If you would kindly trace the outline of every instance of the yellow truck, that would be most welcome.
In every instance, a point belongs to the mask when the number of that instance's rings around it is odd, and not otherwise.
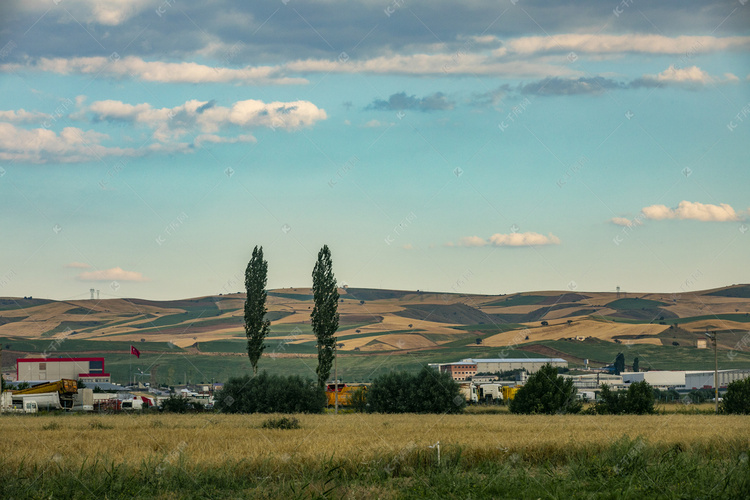
[[[25,389],[19,389],[11,391],[14,396],[37,394],[56,392],[61,395],[69,395],[77,393],[77,383],[75,380],[67,379],[62,379],[58,381],[40,383]]]
[[[503,386],[502,390],[503,400],[507,402],[508,401],[512,400],[520,389],[520,387]]]
[[[355,392],[361,388],[367,391],[367,387],[363,385],[347,385],[342,383],[338,385],[338,406],[350,406],[352,403],[352,397]],[[327,405],[331,407],[335,406],[336,398],[335,384],[328,384],[326,390]]]
[[[59,408],[66,409],[72,409],[75,405],[75,401],[78,390],[76,381],[71,379],[62,379],[57,381],[38,383],[28,388],[9,391],[12,395],[13,401],[28,400],[32,400],[36,401],[39,408],[43,406],[47,409]]]

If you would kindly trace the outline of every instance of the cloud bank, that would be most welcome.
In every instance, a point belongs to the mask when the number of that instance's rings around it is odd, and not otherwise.
[[[552,234],[545,235],[533,232],[527,232],[523,233],[511,233],[507,234],[497,233],[486,239],[476,236],[462,237],[456,246],[470,247],[494,246],[499,247],[503,246],[520,247],[550,245],[556,245],[561,243],[561,240],[556,236]],[[453,246],[452,242],[446,246]]]

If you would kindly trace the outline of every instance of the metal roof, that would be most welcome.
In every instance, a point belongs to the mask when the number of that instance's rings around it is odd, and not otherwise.
[[[560,358],[495,358],[479,359],[471,358],[473,359],[462,360],[462,362],[468,362],[477,363],[481,362],[488,363],[511,363],[540,362],[544,363],[551,362],[568,362],[564,359]]]

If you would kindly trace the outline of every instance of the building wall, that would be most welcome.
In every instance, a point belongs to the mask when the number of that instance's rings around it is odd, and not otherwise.
[[[603,374],[586,374],[584,375],[573,375],[575,376],[563,375],[567,378],[570,378],[573,382],[574,387],[580,390],[586,390],[599,389],[603,384],[607,384],[612,389],[616,390],[623,387],[623,377],[615,375]]]
[[[459,364],[447,364],[441,366],[441,371],[449,373],[454,380],[460,381],[464,381],[473,376],[477,373],[477,364],[457,363]]]
[[[530,373],[534,373],[540,370],[545,364],[549,364],[555,367],[568,367],[568,361],[534,361],[530,360],[518,361],[483,361],[479,359],[475,359],[478,373],[491,373],[524,369]]]
[[[706,371],[702,372],[694,372],[685,374],[685,384],[684,388],[688,390],[697,389],[707,387],[714,388],[714,371]],[[750,370],[726,370],[718,372],[719,384],[719,388],[726,388],[732,381],[741,380],[750,377]]]
[[[41,359],[26,360],[22,359],[17,359],[17,377],[18,381],[32,381],[70,379],[76,380],[80,378],[94,382],[109,382],[110,379],[109,374],[103,373],[103,358],[73,358],[61,360],[49,358],[45,360]],[[101,363],[102,373],[91,373],[92,362]]]
[[[640,382],[644,380],[649,384],[653,386],[666,387],[681,387],[685,385],[685,381],[686,371],[651,371],[647,372],[625,372],[621,374],[624,383]]]

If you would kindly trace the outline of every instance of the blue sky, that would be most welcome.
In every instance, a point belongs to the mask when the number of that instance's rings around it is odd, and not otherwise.
[[[498,294],[529,290],[650,291],[680,292],[750,281],[747,259],[750,248],[750,167],[750,6],[743,2],[660,2],[656,7],[629,2],[446,1],[421,2],[327,1],[230,2],[40,0],[0,6],[0,296],[87,298],[89,288],[100,289],[103,297],[178,298],[242,290],[242,274],[254,245],[263,245],[269,264],[269,287],[308,287],[317,251],[325,243],[331,247],[338,281],[354,286]]]

